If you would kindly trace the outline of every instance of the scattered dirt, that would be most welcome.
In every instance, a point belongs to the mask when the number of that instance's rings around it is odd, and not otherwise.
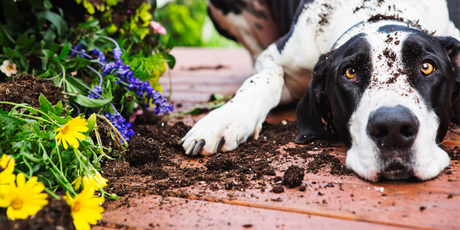
[[[283,193],[284,191],[284,187],[280,186],[282,185],[277,185],[275,186],[274,186],[272,190],[271,191],[271,192],[276,193]]]
[[[322,19],[319,21],[319,24],[323,26],[324,25],[328,24],[329,22],[328,18],[328,14],[322,13],[318,16]]]
[[[297,166],[291,166],[285,171],[283,179],[283,184],[291,187],[295,187],[301,184],[305,175],[304,171],[306,170]]]
[[[200,65],[202,66],[191,66],[188,68],[181,68],[184,70],[194,71],[199,70],[217,70],[227,68],[229,67],[221,65],[209,66],[204,66]]]
[[[38,99],[41,93],[54,105],[60,101],[64,102],[64,97],[60,88],[56,86],[52,81],[38,78],[34,77],[31,75],[21,75],[19,76],[13,77],[13,80],[9,82],[0,83],[0,101],[5,101],[17,103],[25,103],[37,108],[39,107]],[[6,111],[9,111],[15,106],[9,105],[0,104],[0,108]]]
[[[26,219],[22,220],[18,220],[12,221],[7,219],[6,214],[6,209],[2,208],[0,210],[0,229],[19,230],[51,230],[62,229],[71,230],[75,229],[73,224],[73,220],[70,214],[70,208],[67,204],[63,199],[57,200],[49,196],[49,203],[40,210],[38,212],[35,216],[30,216]]]
[[[190,192],[194,194],[206,193],[206,191],[227,191],[229,197],[235,196],[234,191],[245,191],[249,189],[259,189],[263,192],[269,187],[271,192],[283,192],[286,185],[292,187],[301,185],[305,170],[293,165],[284,172],[284,186],[282,177],[276,175],[276,171],[284,171],[280,164],[285,161],[295,163],[299,161],[308,162],[314,162],[316,172],[322,171],[342,175],[348,175],[352,173],[335,156],[331,154],[338,145],[325,141],[315,141],[307,145],[281,149],[283,145],[290,143],[295,138],[296,122],[288,122],[284,124],[265,124],[258,140],[250,139],[234,151],[207,157],[189,157],[184,155],[184,151],[177,141],[191,128],[179,122],[172,126],[161,123],[154,125],[142,125],[135,127],[136,136],[131,140],[129,149],[123,157],[127,160],[102,161],[103,176],[110,180],[105,190],[124,197],[118,201],[105,201],[105,207],[130,206],[129,197],[139,195],[143,196],[150,194],[179,197],[188,197]],[[313,151],[322,151],[321,154],[307,153]]]
[[[367,21],[368,22],[374,22],[382,20],[392,20],[404,22],[404,19],[398,16],[392,15],[386,15],[378,14],[370,17]]]

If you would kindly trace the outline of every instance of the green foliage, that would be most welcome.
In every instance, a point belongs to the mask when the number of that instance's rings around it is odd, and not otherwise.
[[[79,4],[82,4],[86,9],[88,13],[93,14],[96,12],[96,9],[103,12],[109,10],[111,6],[115,6],[120,0],[101,0],[101,4],[100,5],[96,4],[93,5],[89,0],[77,0],[75,1]]]
[[[23,104],[21,105],[8,102],[4,102],[0,101],[0,104],[5,104],[16,105],[9,113],[0,109],[0,155],[6,154],[15,158],[16,164],[15,171],[24,173],[28,178],[36,176],[44,183],[46,187],[55,190],[59,188],[67,192],[75,194],[75,189],[71,186],[71,182],[81,175],[87,175],[95,167],[99,169],[100,161],[103,157],[109,157],[102,153],[102,148],[109,152],[112,150],[103,146],[99,140],[95,143],[89,136],[90,131],[99,135],[96,124],[96,116],[94,115],[88,119],[88,124],[89,130],[83,134],[88,138],[80,141],[80,145],[78,149],[71,148],[66,149],[58,145],[56,138],[56,129],[61,127],[71,120],[69,108],[64,108],[61,102],[53,106],[42,94],[39,98],[39,110]]]
[[[202,35],[202,27],[205,21],[207,15],[206,10],[206,1],[201,0],[197,1],[187,0],[180,0],[169,4],[163,8],[158,10],[159,15],[161,15],[160,23],[167,29],[169,35],[176,41],[176,45],[181,46],[200,46],[204,44],[201,39]]]

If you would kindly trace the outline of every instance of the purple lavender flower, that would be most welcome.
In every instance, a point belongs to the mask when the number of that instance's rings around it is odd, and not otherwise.
[[[91,52],[94,54],[98,55],[98,59],[103,62],[105,62],[107,60],[103,52],[102,52],[97,49],[95,49]]]
[[[112,124],[118,131],[122,137],[126,140],[130,140],[130,138],[134,136],[135,132],[131,129],[132,125],[132,124],[128,122],[117,112],[115,114],[109,113],[103,115],[112,123]]]
[[[72,50],[71,55],[73,56],[77,56],[77,54],[81,53],[82,49],[82,45],[81,44],[77,44],[79,45],[72,47]]]
[[[114,59],[119,60],[120,60],[123,53],[122,52],[121,48],[117,47],[114,49],[113,50],[113,55]]]
[[[96,99],[100,97],[99,96],[97,96],[102,94],[102,87],[97,85],[94,85],[94,87],[89,93],[87,97],[92,99]]]
[[[136,95],[145,98],[145,106],[149,108],[152,103],[156,106],[155,111],[156,116],[161,113],[165,114],[169,112],[173,111],[174,107],[168,103],[166,99],[158,92],[153,89],[148,81],[141,81],[135,77],[129,66],[124,64],[121,59],[122,53],[121,49],[116,41],[108,37],[104,37],[109,40],[110,40],[116,44],[116,47],[113,51],[113,57],[118,61],[107,63],[105,61],[106,59],[102,52],[96,49],[92,52],[98,55],[99,59],[98,63],[102,65],[103,75],[105,76],[109,74],[115,74],[118,79],[115,83],[119,84],[122,88],[126,88],[131,91]],[[73,55],[81,54],[79,55],[89,59],[93,58],[90,55],[86,54],[85,50],[82,49],[81,44],[79,44],[71,49]],[[98,91],[90,92],[89,98],[99,98],[94,93],[100,92]],[[102,84],[102,76],[100,76],[101,80],[100,87]]]

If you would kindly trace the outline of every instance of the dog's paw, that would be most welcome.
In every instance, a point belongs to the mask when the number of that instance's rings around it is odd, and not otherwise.
[[[253,111],[239,107],[238,109],[230,103],[228,103],[222,107],[213,111],[197,122],[189,132],[179,142],[183,147],[187,155],[212,155],[219,152],[224,152],[231,151],[237,148],[238,145],[245,142],[249,136],[253,135],[256,140],[263,124],[264,118],[260,119],[254,116]]]

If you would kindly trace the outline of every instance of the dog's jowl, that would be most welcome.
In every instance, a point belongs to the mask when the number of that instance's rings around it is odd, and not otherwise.
[[[446,1],[419,0],[407,1],[385,0],[325,0],[303,1],[236,0],[216,1],[210,0],[209,13],[220,32],[244,45],[255,59],[255,74],[247,79],[230,102],[209,114],[198,122],[181,141],[187,155],[209,155],[219,152],[231,151],[252,135],[257,138],[268,112],[277,105],[299,101],[297,112],[298,130],[295,142],[301,144],[317,139],[339,136],[348,148],[346,163],[348,167],[367,180],[376,181],[383,177],[391,179],[414,177],[425,180],[435,177],[449,164],[449,157],[438,145],[443,139],[451,121],[458,123],[460,119],[460,32],[450,20]]]

